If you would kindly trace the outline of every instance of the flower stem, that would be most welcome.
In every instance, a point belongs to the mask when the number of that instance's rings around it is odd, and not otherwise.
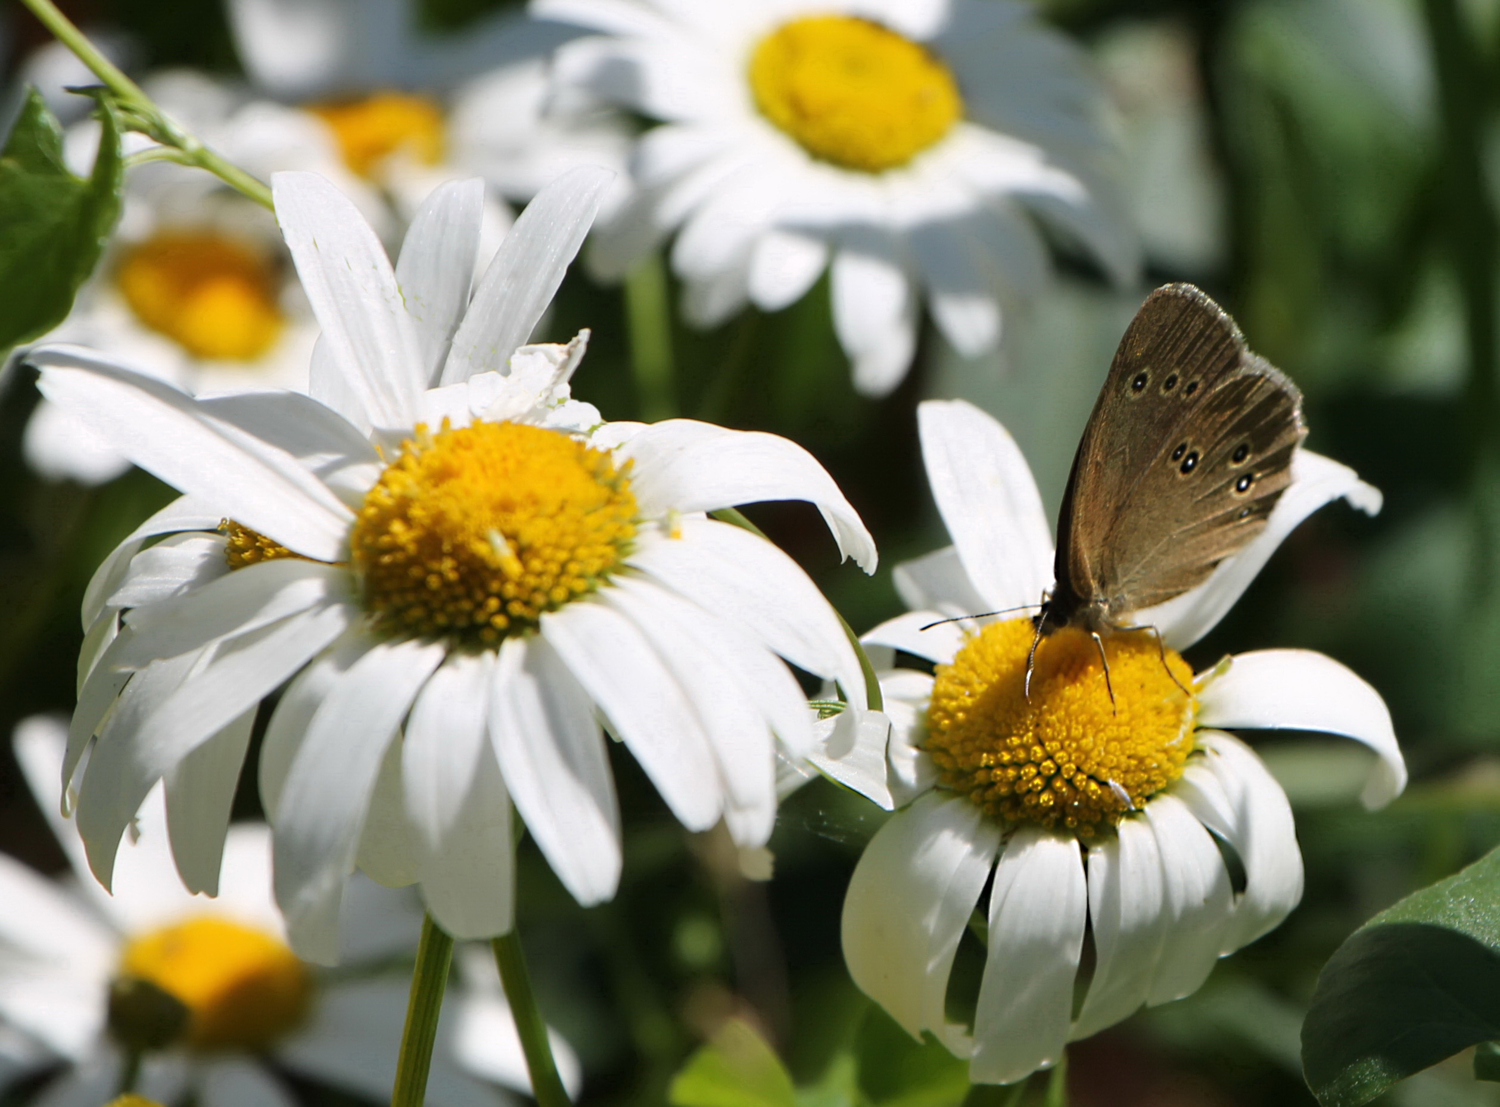
[[[416,960],[392,1097],[392,1107],[421,1107],[424,1098],[438,1023],[452,957],[453,939],[437,926],[430,914],[425,916]]]
[[[514,927],[509,933],[492,939],[492,944],[503,987],[520,1037],[538,1107],[567,1107],[571,1102],[558,1074],[545,1023],[537,1006],[517,932]]]
[[[675,369],[673,356],[671,318],[665,265],[659,254],[653,253],[636,265],[626,277],[624,290],[632,368],[643,421],[650,422],[673,417],[677,414],[674,390]]]
[[[269,209],[273,207],[271,193],[266,184],[213,152],[169,117],[122,71],[116,66],[49,0],[21,0],[25,5],[54,36],[80,59],[103,84],[121,110],[126,126],[178,151],[177,161],[209,172],[240,193]]]
[[[864,679],[867,708],[873,711],[883,711],[883,695],[875,670],[858,637],[841,614],[834,608],[834,613],[852,646],[858,659]],[[733,508],[724,508],[708,512],[713,518],[738,526],[762,538],[768,537],[740,512]],[[851,694],[853,690],[845,689],[845,695]]]
[[[124,1061],[117,1087],[117,1096],[124,1096],[133,1094],[138,1086],[144,1058],[144,1050],[137,1048],[130,1048],[125,1051]]]

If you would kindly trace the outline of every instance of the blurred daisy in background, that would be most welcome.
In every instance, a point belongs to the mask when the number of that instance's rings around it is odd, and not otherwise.
[[[402,223],[391,245],[429,192],[444,181],[478,174],[493,185],[479,257],[487,260],[511,216],[499,198],[525,203],[548,181],[579,165],[602,165],[618,173],[608,204],[615,205],[625,189],[623,170],[630,129],[623,117],[590,97],[553,92],[548,77],[550,51],[578,32],[500,12],[445,34],[421,32],[419,6],[409,0],[227,0],[238,55],[259,93],[304,108],[327,129],[349,170],[384,194]]]
[[[837,0],[833,2],[734,0],[692,6],[655,0],[533,0],[533,14],[602,31],[559,48],[557,80],[661,122],[640,136],[631,162],[638,194],[596,237],[590,261],[601,275],[619,276],[674,232],[671,266],[685,284],[684,312],[691,323],[710,328],[750,305],[773,312],[799,300],[828,270],[834,323],[860,392],[879,397],[899,385],[912,361],[924,303],[943,336],[966,357],[994,348],[1001,330],[1002,307],[1038,292],[1049,271],[1045,233],[1092,257],[1113,280],[1130,281],[1137,270],[1137,248],[1113,186],[1113,156],[1099,126],[1103,101],[1080,52],[1063,36],[1037,23],[1024,5],[993,0]]]
[[[1217,624],[1287,534],[1311,512],[1339,497],[1372,514],[1381,496],[1346,467],[1303,449],[1295,456],[1292,480],[1262,533],[1198,588],[1132,618],[1160,631],[1107,636],[1110,686],[1088,633],[1067,627],[1040,641],[1029,696],[1023,684],[1035,632],[1030,617],[975,618],[975,613],[1033,606],[1052,580],[1053,545],[1038,493],[1018,448],[997,421],[966,402],[927,401],[918,410],[928,480],[954,545],[896,568],[896,585],[911,610],[866,634],[893,726],[885,757],[850,758],[867,772],[839,777],[896,812],[869,843],[851,879],[843,914],[843,949],[853,980],[915,1037],[929,1031],[969,1064],[975,1083],[1011,1083],[1058,1061],[1067,1041],[1093,1034],[1140,1008],[1189,995],[1205,981],[1215,961],[1277,926],[1302,896],[1302,866],[1287,798],[1255,753],[1225,729],[1285,728],[1346,735],[1375,753],[1362,797],[1368,808],[1385,804],[1403,789],[1407,775],[1386,707],[1376,690],[1331,658],[1307,650],[1265,650],[1232,656],[1196,676],[1178,654]],[[957,951],[988,886],[987,953],[971,1027],[951,1022],[944,1004]],[[1087,925],[1096,959],[1076,1014],[1074,1000]],[[934,663],[936,672],[898,665],[897,652]]]
[[[7,1085],[57,1069],[30,1101],[50,1107],[96,1107],[117,1092],[130,1046],[146,1050],[138,1090],[164,1104],[190,1097],[203,1107],[291,1107],[298,1099],[283,1077],[306,1079],[380,1102],[390,1097],[407,1001],[408,981],[382,971],[409,958],[421,911],[412,898],[354,877],[340,935],[346,970],[334,978],[298,960],[289,949],[272,894],[270,829],[261,823],[238,823],[228,831],[217,899],[187,893],[181,884],[170,853],[163,789],[152,790],[118,859],[112,896],[90,875],[76,828],[59,814],[59,788],[67,726],[42,715],[21,722],[13,741],[17,760],[73,868],[67,878],[51,880],[0,853],[0,1025],[33,1045],[28,1061],[0,1070]],[[438,1040],[428,1092],[430,1101],[450,1107],[499,1107],[530,1091],[514,1023],[497,989],[462,987],[449,995],[450,1031]],[[578,1065],[564,1042],[553,1041],[565,1076],[576,1089]],[[485,1036],[462,1032],[471,1023],[486,1027]]]
[[[341,889],[355,864],[384,884],[418,883],[433,918],[459,939],[506,934],[513,924],[513,804],[563,884],[585,905],[612,897],[621,871],[620,817],[599,718],[635,756],[679,821],[697,831],[724,821],[741,846],[762,846],[774,824],[776,744],[805,755],[813,741],[811,714],[797,680],[776,655],[858,694],[864,678],[836,614],[797,565],[767,541],[703,513],[743,502],[800,498],[817,506],[845,554],[873,571],[874,542],[838,487],[811,455],[786,439],[679,419],[653,425],[610,423],[568,392],[587,335],[565,345],[522,346],[557,289],[610,182],[607,171],[578,169],[542,191],[516,223],[470,299],[482,204],[480,181],[443,185],[416,217],[395,267],[350,202],[316,175],[289,173],[272,178],[279,220],[321,328],[309,396],[261,391],[201,400],[77,346],[33,350],[44,391],[185,496],[145,523],[100,568],[85,600],[86,640],[66,778],[97,733],[78,797],[78,822],[94,872],[108,885],[118,843],[147,792],[164,776],[173,850],[189,889],[207,888],[216,872],[230,805],[260,701],[287,684],[264,736],[258,782],[275,834],[277,895],[295,949],[316,961],[334,960]]]

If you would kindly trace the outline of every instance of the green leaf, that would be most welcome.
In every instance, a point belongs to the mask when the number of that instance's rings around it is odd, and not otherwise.
[[[36,89],[29,89],[26,102],[0,154],[0,351],[37,337],[61,323],[71,308],[76,291],[94,270],[119,213],[123,171],[119,127],[112,108],[102,100],[98,113],[103,126],[94,168],[89,179],[75,177],[63,162],[61,129]]]
[[[969,1090],[967,1061],[955,1057],[935,1039],[918,1042],[881,1010],[871,1006],[861,1026],[855,1045],[859,1066],[860,1085],[871,1102],[882,1107],[949,1107],[962,1101]]]
[[[1394,1083],[1477,1043],[1500,1039],[1500,849],[1455,875],[1412,895],[1378,915],[1348,938],[1323,969],[1302,1032],[1303,1070],[1309,1086],[1324,1107],[1356,1107],[1370,1101]]]
[[[710,1044],[696,1052],[673,1080],[668,1093],[668,1102],[674,1107],[797,1107],[796,1095],[790,1076],[773,1050],[749,1024],[735,1018],[726,1023]]]

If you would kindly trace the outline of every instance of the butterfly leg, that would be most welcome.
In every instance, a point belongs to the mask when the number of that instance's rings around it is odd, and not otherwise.
[[[1192,693],[1179,679],[1168,664],[1165,655],[1164,642],[1158,628],[1150,625],[1139,625],[1135,626],[1114,628],[1122,632],[1149,631],[1154,635],[1157,643],[1162,664],[1171,679],[1184,694],[1191,697]]]
[[[1111,681],[1108,660],[1103,640],[1100,634],[1096,631],[1089,631],[1096,645],[1101,659],[1105,681],[1113,712],[1117,713],[1117,704]]]

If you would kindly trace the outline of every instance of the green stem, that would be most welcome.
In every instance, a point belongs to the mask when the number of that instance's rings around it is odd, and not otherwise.
[[[274,210],[270,190],[265,183],[219,156],[174,122],[122,71],[116,66],[49,0],[21,0],[25,5],[50,32],[82,61],[110,92],[125,116],[129,127],[177,150],[183,163],[210,172],[226,184],[269,209]]]
[[[538,1107],[567,1107],[571,1102],[559,1076],[552,1053],[546,1025],[537,1006],[517,932],[514,927],[509,933],[493,939],[492,944],[503,987],[521,1041]]]
[[[1048,1083],[1044,1100],[1044,1107],[1067,1107],[1068,1102],[1067,1089],[1067,1056],[1065,1050],[1049,1075]]]
[[[660,255],[653,253],[638,264],[626,277],[624,291],[632,369],[639,400],[642,420],[652,422],[673,417],[678,413],[673,390],[675,373],[668,285],[664,263]]]
[[[422,1107],[443,998],[447,983],[454,943],[452,937],[440,929],[429,914],[425,916],[416,960],[392,1097],[392,1107]]]
[[[841,614],[834,608],[834,613],[853,648],[858,659],[864,680],[867,709],[875,711],[883,711],[883,695],[876,672],[858,637]],[[768,537],[738,510],[733,508],[725,508],[708,512],[713,518],[742,528],[762,538]],[[851,694],[853,690],[845,689],[845,695]]]
[[[126,1050],[124,1062],[117,1088],[117,1097],[133,1094],[137,1088],[143,1064],[144,1050],[132,1048]]]

